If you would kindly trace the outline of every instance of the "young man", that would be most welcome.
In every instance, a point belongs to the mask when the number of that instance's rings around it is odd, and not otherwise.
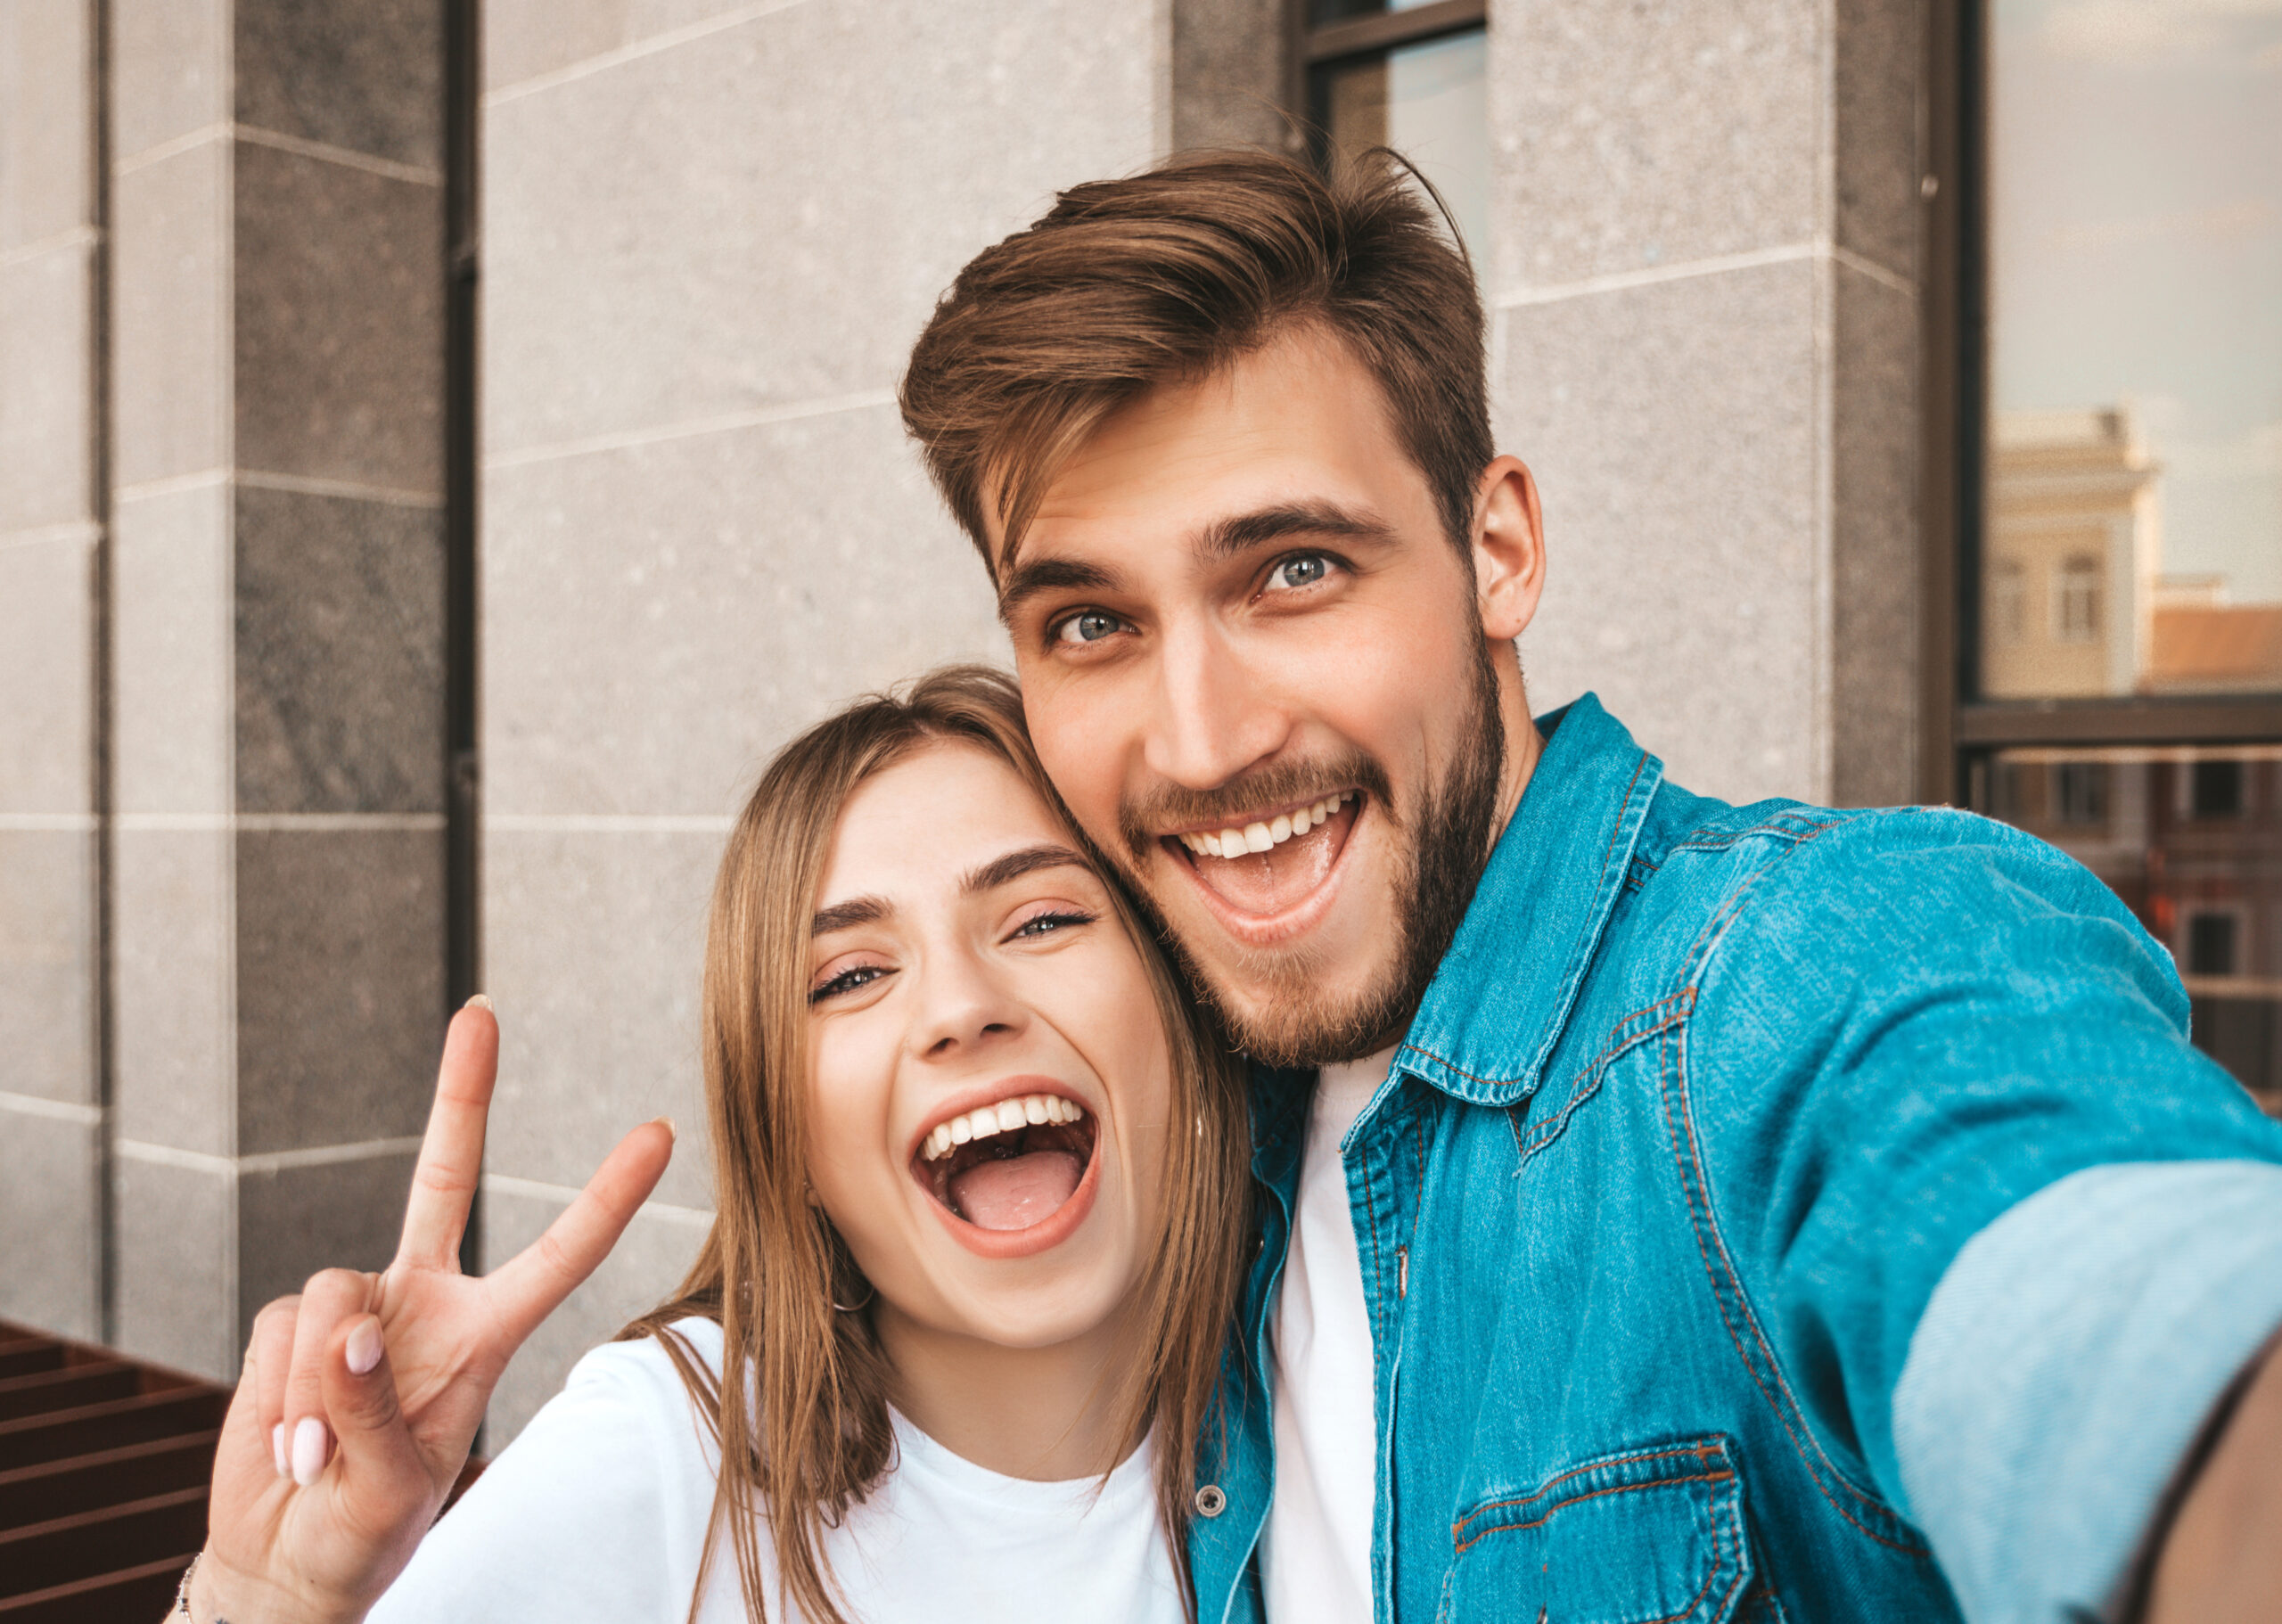
[[[1682,791],[1590,697],[1532,723],[1514,644],[1535,611],[1547,563],[1532,477],[1489,439],[1480,309],[1470,274],[1398,170],[1364,166],[1334,185],[1278,159],[1221,157],[1070,191],[1046,218],[970,264],[917,345],[902,395],[907,421],[995,578],[1040,751],[1077,816],[1161,921],[1198,987],[1254,1057],[1264,1235],[1230,1363],[1231,1419],[1192,1537],[1202,1617],[1285,1620],[2266,1618],[2282,1595],[2282,1380],[2258,1355],[2282,1316],[2282,1133],[2185,1039],[2186,999],[2166,956],[2091,874],[2005,827],[1942,808],[1843,813],[1777,801],[1737,809]]]

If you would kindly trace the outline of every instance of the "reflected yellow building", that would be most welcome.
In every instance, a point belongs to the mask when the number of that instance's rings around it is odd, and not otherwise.
[[[1991,699],[2081,698],[2132,694],[2262,692],[2282,687],[2282,604],[2231,604],[2223,577],[2163,578],[2159,472],[2128,406],[2000,414],[1993,425],[1982,607],[1982,692]]]
[[[1992,432],[1982,600],[1982,688],[1990,698],[2089,697],[2133,694],[2155,663],[2155,604],[2161,555],[2158,476],[2127,406],[2084,410],[1999,414]]]

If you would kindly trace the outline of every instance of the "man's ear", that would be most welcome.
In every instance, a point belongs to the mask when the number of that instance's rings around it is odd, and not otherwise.
[[[1542,521],[1537,488],[1527,466],[1513,455],[1499,455],[1484,471],[1478,492],[1473,534],[1473,558],[1477,601],[1486,638],[1500,642],[1516,638],[1531,621],[1542,594],[1545,567]]]

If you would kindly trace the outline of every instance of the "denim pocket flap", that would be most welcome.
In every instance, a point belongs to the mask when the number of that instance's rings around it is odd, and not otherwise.
[[[1739,1480],[1729,1439],[1712,1435],[1653,1445],[1595,1458],[1556,1474],[1533,1489],[1486,1495],[1453,1525],[1454,1556],[1443,1592],[1442,1619],[1452,1620],[1497,1620],[1544,1624],[1716,1624],[1729,1618],[1751,1573]]]

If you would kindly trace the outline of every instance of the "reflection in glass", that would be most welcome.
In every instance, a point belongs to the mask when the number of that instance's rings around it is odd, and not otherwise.
[[[2073,855],[2114,890],[2155,938],[2172,953],[2190,996],[2194,1041],[2229,1069],[2270,1111],[2282,1115],[2282,745],[2224,749],[2019,749],[1995,753],[1973,775],[1975,808],[2023,829]]]
[[[1375,145],[1389,145],[1412,160],[1442,194],[1481,274],[1485,270],[1489,195],[1489,143],[1486,92],[1486,36],[1475,29],[1317,68],[1310,76],[1311,118],[1336,150],[1352,153]]]
[[[2126,0],[1993,0],[1990,7],[1991,409],[1980,636],[1981,691],[1986,698],[2089,697],[2282,690],[2282,6],[2264,1],[2159,5]]]
[[[1317,27],[1357,18],[1412,10],[1424,4],[1431,4],[1432,0],[1309,0],[1309,17],[1310,26]]]

